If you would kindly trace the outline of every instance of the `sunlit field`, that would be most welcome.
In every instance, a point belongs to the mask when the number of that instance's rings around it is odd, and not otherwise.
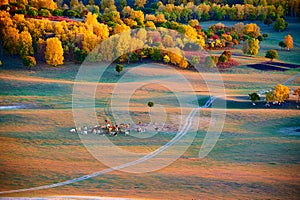
[[[201,2],[124,0],[116,1],[105,0],[99,1],[17,1],[0,1],[0,198],[7,199],[11,198],[104,199],[250,199],[300,199],[300,44],[299,1],[284,4],[280,1],[243,1]],[[118,163],[121,159],[129,161],[113,166],[98,158],[109,154],[111,163]],[[208,154],[202,157],[201,151],[215,142]],[[118,150],[109,152],[106,140]],[[175,156],[174,161],[162,166],[158,165]],[[221,126],[220,135],[213,131],[216,126]],[[143,155],[141,159],[132,161],[135,155]],[[162,157],[156,158],[155,153],[161,150]],[[125,127],[119,132],[114,124]],[[122,154],[118,151],[128,152],[128,158]],[[276,22],[281,26],[276,30]]]

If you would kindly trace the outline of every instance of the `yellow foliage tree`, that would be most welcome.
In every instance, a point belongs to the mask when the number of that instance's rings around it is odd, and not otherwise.
[[[293,48],[294,47],[293,43],[293,39],[291,35],[288,34],[288,35],[284,37],[284,42],[286,46],[288,49],[289,50]]]
[[[8,52],[12,54],[16,54],[18,53],[18,49],[19,45],[18,46],[19,36],[19,30],[14,27],[8,27],[3,30],[3,43],[5,48]]]
[[[163,45],[167,48],[169,48],[174,47],[174,43],[173,38],[169,35],[165,35],[162,41]]]
[[[135,0],[135,6],[138,7],[144,7],[145,3],[146,5],[146,0]]]
[[[19,39],[19,46],[18,51],[19,49],[19,55],[20,53],[21,57],[23,57],[31,55],[34,53],[33,50],[32,42],[32,38],[29,32],[28,31],[24,31],[22,32],[21,33]]]
[[[45,57],[47,64],[55,66],[60,65],[62,65],[64,60],[63,51],[62,43],[61,42],[57,37],[52,37],[54,38],[48,38],[46,41],[46,46]]]
[[[244,33],[248,35],[253,38],[257,38],[260,34],[260,28],[257,24],[253,23],[245,25],[244,29]]]
[[[125,31],[129,31],[130,29],[130,27],[124,24],[119,25],[121,24],[119,24],[115,26],[114,30],[114,34],[118,34],[124,32]]]
[[[90,12],[89,11],[85,18],[85,24],[89,25],[93,25],[98,23],[97,18],[97,14],[93,14]]]
[[[278,102],[281,103],[288,99],[289,97],[290,90],[289,87],[285,86],[281,84],[278,84],[275,89],[273,93],[274,97],[273,100]]]
[[[152,22],[154,21],[148,21],[145,23],[145,27],[147,27],[155,29],[156,27],[154,23]]]
[[[96,35],[92,34],[94,33],[90,31],[87,31],[83,32],[82,46],[82,50],[84,50],[88,52],[92,51],[99,43],[100,40],[99,39]]]
[[[93,27],[93,32],[101,41],[108,38],[109,36],[109,30],[107,25],[100,23],[96,23],[98,24],[94,24]]]

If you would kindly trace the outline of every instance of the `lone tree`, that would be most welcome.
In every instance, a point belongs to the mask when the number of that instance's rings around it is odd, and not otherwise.
[[[117,64],[115,69],[118,73],[120,76],[120,74],[123,70],[124,66],[123,68],[123,65],[119,64]]]
[[[22,62],[24,66],[28,67],[28,69],[31,69],[32,66],[33,68],[36,64],[36,59],[34,57],[30,56],[26,56],[22,58]]]
[[[288,35],[284,37],[284,42],[288,50],[292,49],[294,47],[293,43],[293,39],[291,35],[288,34]]]
[[[265,57],[268,58],[272,59],[270,60],[273,61],[273,59],[277,59],[278,57],[278,52],[275,50],[268,50],[266,53]]]
[[[154,102],[150,101],[150,103],[149,101],[147,105],[149,106],[147,107],[153,107],[154,106]]]
[[[260,100],[260,96],[256,93],[252,93],[250,94],[249,95],[250,99],[253,105],[256,105],[255,102]]]
[[[281,42],[280,40],[279,45],[281,47],[281,51],[283,48],[286,48],[286,44],[282,41]]]

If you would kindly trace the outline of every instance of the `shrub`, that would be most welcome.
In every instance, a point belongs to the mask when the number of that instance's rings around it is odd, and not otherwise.
[[[154,102],[151,101],[147,103],[148,107],[153,107],[154,106]]]
[[[152,60],[157,61],[161,61],[162,60],[162,56],[160,50],[156,48],[154,48],[153,53],[151,55]]]
[[[232,52],[230,51],[225,51],[220,55],[223,55],[227,57],[227,59],[230,59],[232,56]]]
[[[236,60],[232,59],[228,59],[228,61],[224,63],[220,62],[217,64],[217,67],[220,69],[224,69],[236,66],[240,65],[239,64]]]
[[[30,56],[26,56],[22,58],[22,62],[24,66],[28,67],[30,70],[30,68],[35,66],[36,64],[36,59],[34,57]]]
[[[170,61],[170,59],[168,55],[165,55],[163,58],[163,59],[165,63],[169,63]]]
[[[198,65],[200,62],[200,57],[198,56],[192,56],[190,62],[192,65]]]
[[[221,55],[219,58],[219,62],[222,62],[223,63],[227,62],[228,58],[224,55]]]
[[[284,41],[280,41],[278,45],[282,48],[280,49],[285,48],[286,48],[286,43],[285,45]]]
[[[74,55],[76,63],[82,63],[85,59],[88,54],[88,52],[84,50],[80,50],[77,46],[74,51]]]
[[[28,12],[28,14],[30,17],[34,17],[38,16],[38,12],[37,9],[33,8],[30,8]]]
[[[258,14],[257,20],[262,21],[264,21],[266,19],[266,15],[264,14],[260,14],[259,16]]]
[[[122,72],[124,67],[122,66],[124,65],[118,64],[117,63],[115,70],[116,68],[116,70],[118,73],[119,75],[121,71]]]
[[[263,41],[264,39],[265,38],[261,35],[260,35],[256,38],[260,41]]]
[[[205,67],[209,67],[209,68],[217,66],[216,65],[216,64],[211,56],[207,56],[205,59],[205,65],[204,63]]]
[[[264,33],[262,36],[265,38],[269,37],[269,34],[268,33]]]
[[[59,9],[54,9],[52,13],[53,16],[62,16],[63,14],[63,10]]]
[[[266,53],[265,57],[268,58],[272,59],[271,60],[279,58],[278,57],[278,52],[275,50],[268,50]]]
[[[46,9],[40,9],[38,12],[39,15],[43,17],[50,17],[51,15],[50,11]]]

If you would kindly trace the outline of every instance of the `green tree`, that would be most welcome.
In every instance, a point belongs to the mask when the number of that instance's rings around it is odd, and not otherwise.
[[[154,102],[151,101],[147,103],[148,107],[153,107],[154,106]]]
[[[274,24],[273,29],[278,32],[281,31],[285,30],[288,25],[287,21],[286,23],[285,20],[282,18],[277,18]]]
[[[280,41],[278,45],[281,47],[281,51],[283,48],[286,48],[286,43],[285,45],[284,41]]]
[[[266,53],[265,57],[268,58],[272,59],[270,60],[273,61],[273,59],[277,59],[278,57],[278,52],[275,50],[268,50]]]
[[[124,66],[123,68],[123,65],[119,64],[117,64],[115,69],[118,73],[120,76],[120,74],[123,70]]]
[[[256,93],[255,92],[250,94],[249,95],[250,99],[253,105],[257,105],[254,103],[260,100],[260,96]]]

